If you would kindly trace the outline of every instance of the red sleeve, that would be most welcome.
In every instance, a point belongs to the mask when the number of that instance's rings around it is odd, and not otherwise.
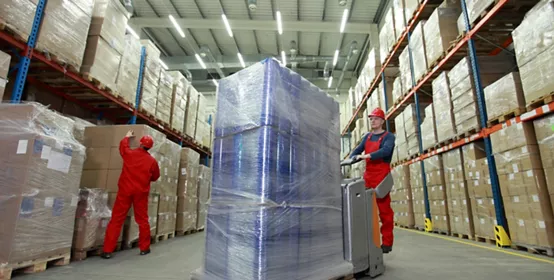
[[[125,154],[127,154],[131,151],[129,143],[129,137],[124,137],[120,142],[119,149],[121,157],[123,158]]]
[[[151,172],[151,181],[154,182],[158,180],[160,176],[160,172],[158,164],[156,160],[154,160],[154,162],[151,167],[150,174]]]

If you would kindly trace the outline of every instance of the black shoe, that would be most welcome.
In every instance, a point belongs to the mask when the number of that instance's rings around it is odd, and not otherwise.
[[[152,250],[148,249],[144,251],[142,251],[141,250],[140,255],[146,255],[150,253],[151,251]]]
[[[110,259],[112,256],[112,254],[110,253],[103,252],[101,256],[101,258],[106,259]]]
[[[392,246],[389,246],[383,245],[382,248],[383,253],[386,254],[392,251]]]

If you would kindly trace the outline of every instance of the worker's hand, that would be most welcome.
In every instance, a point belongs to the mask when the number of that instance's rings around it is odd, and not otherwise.
[[[127,137],[131,138],[135,136],[134,133],[134,132],[135,131],[129,130],[126,135],[126,137]]]
[[[366,159],[370,159],[370,157],[371,159],[370,154],[366,154],[362,155],[358,155],[357,158],[357,159],[361,160]]]

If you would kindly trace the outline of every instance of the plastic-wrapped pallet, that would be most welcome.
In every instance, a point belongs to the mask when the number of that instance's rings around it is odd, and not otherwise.
[[[167,73],[172,76],[173,82],[173,93],[172,108],[170,124],[172,128],[182,133],[184,132],[185,115],[188,97],[188,89],[191,83],[178,71],[171,71]]]
[[[352,273],[352,265],[344,260],[340,185],[341,175],[338,167],[340,148],[338,120],[338,104],[324,92],[297,74],[282,66],[274,59],[267,59],[220,81],[218,91],[216,126],[213,162],[213,183],[206,228],[206,250],[203,269],[197,271],[196,279],[329,279]]]
[[[517,61],[519,67],[524,94],[527,104],[530,104],[537,100],[554,92],[554,41],[551,36],[554,32],[554,24],[552,24],[552,18],[554,18],[554,0],[542,0],[526,14],[525,18],[522,22],[512,33]]]
[[[471,27],[484,11],[491,5],[495,3],[495,0],[465,0],[469,19]],[[464,14],[461,14],[457,20],[457,24],[458,30],[460,34],[466,31],[466,27],[465,18]],[[517,1],[512,1],[515,2]]]
[[[69,257],[72,244],[76,211],[79,198],[79,184],[85,157],[85,147],[76,141],[73,135],[73,121],[37,103],[17,104],[0,103],[0,150],[4,155],[0,163],[0,226],[2,233],[0,240],[0,263],[8,265],[57,255]]]
[[[520,123],[502,129],[490,135],[493,152],[496,162],[496,167],[510,233],[511,241],[516,244],[536,246],[550,248],[554,247],[554,216],[544,173],[534,128],[532,123]]]
[[[178,194],[176,231],[180,234],[191,230],[196,229],[197,213],[197,203],[198,199],[197,190],[198,173],[200,156],[197,152],[189,148],[182,148],[180,154],[180,169],[177,196]]]
[[[547,187],[549,191],[551,204],[554,210],[554,135],[552,129],[554,126],[554,115],[551,114],[545,117],[538,119],[534,121],[535,132],[540,153],[542,164],[546,178]]]
[[[94,0],[94,8],[92,16],[92,20],[89,31],[89,36],[100,36],[113,48],[120,54],[123,54],[126,45],[125,40],[125,35],[127,23],[129,19],[128,14],[121,2],[114,0]]]
[[[458,36],[457,31],[456,19],[461,14],[461,5],[457,5],[453,5],[447,8],[441,8],[443,7],[436,8],[428,20],[424,27],[424,33],[426,60],[431,67],[447,51],[451,44]]]
[[[73,259],[86,259],[87,249],[94,248],[103,244],[106,227],[111,216],[111,211],[108,207],[108,193],[102,189],[91,189],[85,188],[80,190],[78,203],[75,218],[75,229],[73,239]]]
[[[111,47],[109,43],[104,40],[101,36],[89,36],[87,40],[87,44],[80,72],[84,74],[90,80],[97,80],[108,89],[115,90],[116,88],[116,80],[121,60],[121,54],[117,52],[117,50]]]
[[[427,150],[435,146],[437,142],[437,132],[435,126],[435,118],[434,113],[433,106],[432,104],[425,107],[425,117],[421,125],[422,137],[422,142],[423,150]]]
[[[212,177],[212,173],[211,168],[204,165],[199,165],[198,179],[197,190],[198,197],[197,208],[197,215],[196,228],[200,230],[205,228],[206,222],[207,211],[207,207],[209,200],[211,188]]]
[[[424,160],[424,164],[425,168],[430,211],[433,223],[433,229],[440,232],[450,233],[451,231],[450,221],[448,208],[449,206],[447,202],[443,164],[442,155],[435,155]]]
[[[386,112],[392,107],[393,103],[392,93],[393,89],[393,80],[389,78],[385,78],[385,87],[382,82],[383,81],[379,82],[379,87],[378,87],[380,95],[380,99],[379,106],[382,110]]]
[[[205,134],[205,130],[207,126],[206,107],[206,103],[207,103],[206,99],[203,94],[199,92],[198,97],[198,105],[196,121],[196,125],[194,137],[197,142],[202,143],[204,140]]]
[[[152,116],[156,116],[156,105],[158,97],[158,89],[160,81],[160,76],[162,68],[159,60],[161,52],[156,47],[150,40],[140,40],[141,44],[145,47],[146,51],[146,55],[144,72],[144,79],[143,77],[141,100],[140,105],[142,109]]]
[[[124,38],[125,47],[121,59],[116,80],[116,91],[124,100],[132,104],[135,104],[139,73],[141,57],[141,50],[142,46],[139,40],[129,33]],[[146,88],[143,92],[148,91]]]
[[[520,76],[518,72],[512,72],[493,83],[485,88],[484,89],[487,113],[488,119],[489,121],[497,118],[512,111],[516,117],[525,111],[525,100],[521,84]]]
[[[404,115],[405,114],[401,113],[395,118],[395,128],[396,134],[395,132],[396,140],[395,138],[396,145],[398,148],[397,152],[399,161],[403,161],[403,160],[408,158],[408,146],[404,122]]]
[[[414,218],[414,213],[411,188],[410,183],[410,171],[408,165],[397,165],[391,172],[391,174],[395,183],[393,188],[391,191],[391,205],[395,214],[395,221],[398,225],[410,228],[413,228],[415,223]]]
[[[426,54],[424,27],[427,21],[422,19],[415,27],[411,35],[410,39],[409,46],[411,50],[413,62],[413,72],[414,78],[416,82],[422,78],[426,73],[428,69],[428,64]]]
[[[422,179],[421,172],[421,167],[419,163],[409,165],[410,175],[410,183],[412,194],[413,207],[414,215],[414,219],[415,227],[422,229],[425,228],[425,223],[426,215],[424,195]]]
[[[409,23],[416,11],[422,1],[423,0],[404,0],[404,13],[406,21],[406,24]]]
[[[448,210],[452,232],[457,234],[466,235],[469,237],[473,237],[475,233],[473,222],[473,217],[467,184],[465,177],[461,149],[454,149],[442,154],[445,179],[446,194],[448,201]]]
[[[409,92],[412,88],[413,83],[412,76],[410,60],[410,52],[408,47],[406,47],[402,52],[400,55],[399,60],[399,64],[400,74],[402,81],[402,93],[403,95],[409,93]]]
[[[405,107],[405,109],[403,113],[404,125],[405,130],[407,139],[408,147],[408,156],[413,156],[419,152],[419,135],[420,131],[418,130],[417,119],[417,114],[415,104],[412,103]],[[420,112],[422,116],[420,117],[424,118],[424,113]]]
[[[394,24],[395,32],[395,42],[397,42],[400,38],[406,27],[406,18],[404,8],[405,4],[405,0],[394,0],[393,3]]]
[[[157,152],[152,152],[152,154],[156,159],[160,168],[160,177],[157,181],[152,183],[151,191],[165,195],[175,196],[177,192],[179,165],[180,159],[179,152],[181,148],[180,145],[168,139],[164,139]]]
[[[456,135],[456,129],[454,119],[450,88],[448,77],[448,72],[443,72],[432,81],[433,99],[433,106],[435,117],[435,125],[437,133],[437,141],[440,143]]]
[[[8,74],[10,67],[11,55],[8,54],[4,52],[0,51],[0,103],[3,99],[3,97],[6,86],[8,82]]]
[[[164,70],[161,70],[160,76],[160,80],[158,90],[156,106],[156,117],[161,120],[165,123],[169,125],[170,123],[170,115],[172,106],[173,92],[173,77]]]
[[[188,102],[185,121],[185,134],[191,137],[194,137],[196,129],[196,124],[198,108],[198,100],[199,94],[197,90],[193,87],[191,87],[193,86],[189,87],[189,93]]]
[[[381,67],[381,63],[379,51],[374,48],[371,48],[368,55],[364,69],[366,69],[367,73],[367,79],[366,86],[364,92],[365,93],[370,86],[373,81],[377,76],[379,72]]]
[[[389,105],[389,107],[391,107],[398,102],[399,102],[403,95],[403,91],[402,78],[403,77],[399,76],[394,79],[392,95],[392,100]]]
[[[385,16],[381,29],[379,33],[380,60],[381,64],[383,64],[396,44],[395,26],[394,11],[392,8],[389,8]]]

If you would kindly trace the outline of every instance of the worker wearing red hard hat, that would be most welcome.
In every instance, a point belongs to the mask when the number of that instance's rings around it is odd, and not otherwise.
[[[129,144],[130,138],[134,137],[134,131],[129,131],[124,139],[121,140],[119,148],[120,154],[123,160],[123,168],[118,183],[118,190],[116,200],[112,210],[112,216],[106,230],[102,258],[109,259],[116,247],[118,238],[130,207],[133,206],[135,220],[139,227],[139,247],[142,255],[150,254],[150,240],[151,236],[150,227],[148,219],[148,202],[150,187],[150,183],[156,181],[160,176],[160,170],[157,162],[150,154],[148,150],[152,148],[154,143],[153,138],[147,135],[140,138],[140,147],[136,149],[131,149]]]
[[[389,174],[391,170],[390,164],[395,146],[395,135],[382,129],[385,122],[385,114],[382,109],[376,107],[369,116],[371,128],[371,132],[364,135],[360,144],[355,148],[350,157],[360,159],[366,159],[366,169],[364,173],[364,179],[366,184],[366,188],[376,188],[382,181]],[[391,207],[390,193],[383,198],[377,198],[377,202],[379,210],[379,216],[381,221],[382,249],[384,253],[388,253],[392,251],[393,239],[394,213]]]

